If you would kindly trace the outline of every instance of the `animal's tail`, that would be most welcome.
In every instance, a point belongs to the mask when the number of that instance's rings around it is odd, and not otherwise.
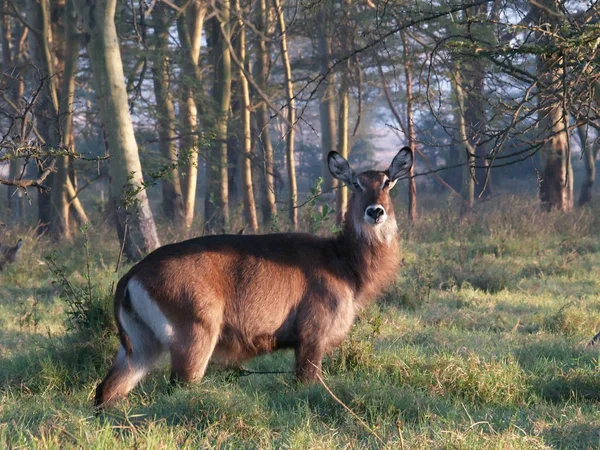
[[[128,288],[129,277],[123,277],[119,282],[115,291],[114,306],[114,313],[119,337],[121,344],[125,350],[127,355],[132,355],[133,349],[129,336],[124,328],[120,318],[121,314],[120,313],[123,309],[127,310],[131,309],[131,301]]]

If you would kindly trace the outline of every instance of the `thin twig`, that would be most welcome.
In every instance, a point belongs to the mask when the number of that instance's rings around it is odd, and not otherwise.
[[[383,448],[390,448],[383,439],[362,419],[349,407],[338,398],[326,384],[320,374],[317,371],[316,375],[317,379],[334,400],[350,413],[360,424],[364,427],[382,444]],[[318,369],[318,368],[314,363],[310,362],[314,367]]]

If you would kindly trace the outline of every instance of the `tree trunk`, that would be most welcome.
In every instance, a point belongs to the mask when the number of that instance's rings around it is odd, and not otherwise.
[[[240,129],[240,123],[235,130],[231,130],[231,135],[228,134],[227,145],[227,167],[228,193],[229,207],[235,209],[241,202],[241,191],[240,187],[241,175],[241,168],[239,167],[240,157],[243,150],[240,146],[241,142],[239,139]],[[232,85],[231,89],[232,95],[230,109],[230,116],[233,118],[241,118],[241,105],[239,93],[240,89],[238,80],[232,72]],[[231,53],[237,52],[238,31],[230,48]],[[232,4],[236,0],[231,0]]]
[[[486,152],[484,146],[480,144],[485,120],[485,110],[483,104],[484,94],[485,68],[485,64],[483,60],[478,58],[468,58],[470,59],[461,65],[463,80],[466,88],[464,94],[464,114],[467,138],[475,153],[480,166],[486,168],[476,169],[473,172],[475,195],[479,196],[483,196],[489,184],[489,180],[491,173],[487,168]]]
[[[346,59],[342,64],[340,78],[338,126],[337,152],[347,160],[349,155],[348,128],[349,102],[349,79],[351,67],[351,63],[350,59]],[[341,22],[341,35],[340,40],[342,54],[348,54],[350,51],[350,29],[349,16],[350,0],[343,0],[342,5],[344,9]],[[336,223],[340,226],[343,224],[348,204],[348,189],[345,184],[340,183],[337,190],[336,215]]]
[[[49,0],[27,0],[28,20],[32,27],[39,32],[29,32],[29,39],[31,59],[39,74],[40,79],[34,81],[43,85],[34,113],[38,132],[46,145],[51,148],[57,148],[60,144],[58,111],[59,105],[51,51],[52,37]],[[38,217],[39,225],[36,231],[43,233],[49,230],[52,218],[51,197],[50,193],[39,190],[38,195]],[[45,180],[48,185],[53,186],[53,173]],[[44,163],[40,161],[40,166]]]
[[[64,47],[62,66],[61,85],[59,103],[61,134],[61,146],[72,151],[73,147],[73,105],[75,90],[75,78],[79,49],[79,44],[73,0],[66,0],[63,11],[64,28],[62,27]],[[72,235],[70,216],[70,197],[68,188],[71,181],[69,177],[69,156],[59,156],[57,159],[56,168],[51,195],[53,210],[53,217],[50,230],[55,238],[64,238],[69,239]]]
[[[408,145],[414,152],[416,148],[416,136],[414,127],[413,108],[413,92],[412,83],[411,62],[409,53],[408,42],[405,32],[401,32],[401,37],[403,45],[403,51],[406,87],[406,125],[408,137]],[[417,209],[416,182],[414,178],[414,163],[409,172],[408,203],[409,203],[408,212],[409,221],[414,222],[417,218]]]
[[[338,145],[337,150],[339,154],[347,160],[349,154],[348,131],[349,99],[348,73],[350,69],[348,60],[344,66],[344,71],[341,75],[341,82],[339,96],[338,132]],[[336,223],[341,226],[343,223],[348,204],[348,188],[343,184],[337,188],[336,214]]]
[[[207,164],[205,211],[205,221],[207,230],[223,232],[229,221],[228,167],[227,148],[228,124],[231,95],[231,58],[229,49],[223,37],[230,40],[230,27],[229,23],[230,11],[230,0],[223,0],[219,13],[220,19],[215,18],[213,24],[217,32],[213,32],[213,37],[217,39],[217,43],[214,49],[215,65],[215,76],[213,92],[213,96],[217,109],[217,116],[215,124],[215,139],[212,143],[210,154]]]
[[[487,66],[487,60],[482,57],[466,57],[461,65],[461,74],[463,83],[465,87],[463,91],[464,99],[464,116],[466,124],[466,131],[469,142],[475,154],[476,164],[481,167],[473,169],[473,177],[475,196],[480,198],[491,194],[491,174],[487,157],[487,146],[481,143],[487,121],[485,103],[485,81]],[[473,25],[469,30],[479,39],[489,42],[493,42],[495,38],[490,25],[485,23],[488,19],[487,12],[488,5],[484,4],[473,8],[471,14],[480,22]]]
[[[125,240],[124,246],[125,254],[131,259],[135,260],[160,246],[154,220],[143,184],[142,170],[132,122],[129,113],[123,69],[114,18],[116,5],[116,0],[98,0],[94,3],[83,0],[75,0],[79,15],[83,20],[87,46],[97,98],[107,144],[110,150],[111,185],[112,201],[116,210],[117,228],[121,241]]]
[[[268,108],[265,102],[261,101],[257,109],[256,119],[258,131],[258,137],[261,143],[262,154],[261,183],[262,192],[261,201],[261,207],[263,218],[263,223],[267,224],[274,220],[277,214],[274,180],[274,155],[270,135],[269,127]],[[263,92],[267,92],[268,82],[268,76],[270,61],[269,51],[264,36],[268,30],[268,13],[266,0],[259,0],[258,5],[257,29],[263,34],[259,36],[258,57],[256,63],[258,76],[257,81],[260,88]]]
[[[448,148],[447,160],[446,165],[451,168],[440,173],[440,175],[445,182],[456,192],[460,192],[462,185],[462,171],[460,167],[457,167],[461,164],[462,158],[462,147],[459,143],[460,139],[458,131],[456,129],[452,131],[451,142]],[[454,123],[454,127],[457,128],[458,119],[455,117]]]
[[[196,94],[202,94],[200,69],[198,64],[200,53],[202,33],[206,9],[205,5],[197,1],[189,5],[190,15],[184,14],[179,16],[177,24],[179,38],[184,52],[182,68],[180,74],[181,82],[180,120],[182,124],[182,134],[180,140],[180,155],[184,160],[182,171],[182,187],[185,209],[185,225],[187,229],[191,228],[194,218],[198,172],[198,159],[199,155],[198,140],[198,111],[196,99]]]
[[[335,87],[334,74],[330,73],[321,83],[319,94],[319,105],[321,136],[322,155],[323,155],[322,173],[323,183],[322,188],[324,192],[328,192],[337,187],[338,183],[336,179],[332,176],[328,168],[327,161],[327,155],[337,148],[336,142]],[[328,72],[331,59],[331,37],[327,36],[326,26],[317,26],[320,69],[320,73],[324,75]],[[322,9],[327,5],[322,4],[317,16],[317,22],[323,25],[327,22],[325,14]]]
[[[543,208],[547,210],[557,209],[563,211],[570,211],[573,206],[573,185],[572,166],[568,149],[567,134],[564,130],[562,108],[560,103],[546,107],[544,111],[539,112],[543,115],[540,121],[540,129],[544,130],[547,140],[542,146],[541,155],[543,171],[540,186],[540,200]],[[556,70],[548,68],[546,63],[542,63],[546,70]]]
[[[250,99],[248,81],[240,65],[239,70],[240,95],[242,126],[242,131],[240,134],[240,139],[242,146],[238,165],[241,171],[242,187],[244,206],[244,214],[246,222],[252,232],[256,233],[258,230],[258,225],[253,187],[252,182],[252,167],[251,163],[252,151],[252,145],[250,103]],[[238,56],[243,66],[246,64],[246,31],[244,22],[238,19],[239,30],[238,33]],[[241,13],[240,4],[240,0],[234,0],[234,10],[239,16]]]
[[[13,36],[13,28],[8,14],[5,14],[0,17],[0,25],[2,45],[2,59],[4,70],[12,75],[6,79],[6,88],[8,92],[8,97],[18,109],[21,104],[21,99],[24,93],[24,81],[23,76],[19,74],[19,58],[24,48],[15,48],[13,42],[18,45],[23,43],[21,39],[24,29],[17,24],[17,34]],[[11,212],[12,219],[18,223],[23,222],[23,194],[20,189],[12,187],[8,187],[7,192],[8,207]],[[9,179],[13,180],[19,178],[22,170],[21,162],[19,158],[9,160]],[[6,0],[2,0],[2,8],[4,11],[8,7]],[[17,111],[15,111],[13,116],[17,116]],[[15,126],[19,126],[17,122]]]
[[[540,151],[542,163],[542,170],[540,186],[540,199],[542,207],[547,210],[557,209],[563,211],[570,211],[573,206],[573,180],[567,132],[568,117],[562,106],[563,78],[562,61],[558,60],[559,56],[537,55],[537,73],[541,88],[538,98],[538,114],[539,126],[544,142]],[[539,5],[535,2],[532,7],[538,15],[540,22],[546,24],[550,27],[555,28],[561,25],[559,18],[561,9],[555,0],[542,0]],[[541,44],[550,44],[548,36],[540,36]]]
[[[170,89],[169,60],[168,56],[169,52],[168,44],[169,38],[169,19],[167,6],[159,3],[154,7],[152,15],[153,17],[154,33],[153,37],[154,45],[152,73],[156,101],[159,143],[160,152],[169,167],[167,176],[161,178],[163,212],[167,220],[179,228],[185,224],[185,216],[182,189],[179,175],[175,127],[175,110]]]
[[[586,204],[591,200],[593,187],[596,175],[596,161],[598,146],[596,145],[590,145],[587,133],[588,132],[587,127],[582,125],[577,128],[581,144],[581,149],[583,153],[583,158],[585,166],[585,178],[582,184],[578,203],[581,207]]]
[[[465,94],[463,88],[463,79],[460,65],[456,63],[456,68],[454,78],[452,82],[457,105],[455,115],[457,132],[459,140],[459,144],[462,168],[462,176],[461,195],[464,201],[462,202],[460,212],[461,217],[467,216],[472,212],[474,205],[475,183],[474,175],[475,165],[475,154],[474,149],[470,143],[467,131],[467,126],[465,118]]]
[[[286,140],[286,159],[288,172],[289,188],[289,200],[288,204],[289,210],[289,218],[293,229],[297,229],[298,223],[297,198],[297,187],[295,170],[294,143],[295,106],[291,68],[287,46],[287,40],[286,27],[284,13],[279,0],[273,0],[279,29],[282,61],[284,67],[287,108],[287,118],[290,125],[287,125]]]

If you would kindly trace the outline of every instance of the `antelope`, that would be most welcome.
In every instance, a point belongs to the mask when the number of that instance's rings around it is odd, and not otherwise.
[[[356,175],[346,160],[335,151],[328,154],[328,168],[334,177],[347,185],[352,192],[342,230],[337,236],[325,238],[303,233],[289,233],[258,235],[215,235],[201,237],[161,247],[148,255],[120,279],[115,292],[114,311],[120,342],[120,348],[107,375],[97,387],[94,403],[99,409],[126,395],[164,355],[170,354],[172,381],[189,382],[201,379],[210,360],[228,366],[234,366],[255,356],[280,349],[291,348],[295,350],[296,377],[302,382],[312,381],[320,377],[322,357],[342,343],[359,311],[393,281],[399,266],[397,227],[390,191],[399,180],[407,175],[414,161],[411,148],[405,147],[399,151],[386,171],[369,170]]]
[[[9,247],[3,247],[0,243],[0,272],[6,264],[13,263],[15,262],[19,251],[22,246],[23,240],[19,239],[15,246]]]

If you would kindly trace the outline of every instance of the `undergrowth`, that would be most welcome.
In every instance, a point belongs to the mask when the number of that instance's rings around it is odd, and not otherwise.
[[[125,400],[97,417],[90,406],[94,388],[107,369],[118,344],[112,316],[112,289],[128,265],[115,270],[120,250],[112,231],[101,227],[84,229],[68,244],[58,246],[28,230],[12,231],[10,238],[23,237],[25,244],[19,261],[0,274],[0,444],[8,448],[382,448],[379,438],[390,448],[590,449],[600,447],[600,387],[598,350],[585,345],[600,327],[600,220],[597,207],[566,214],[541,212],[535,203],[516,198],[503,198],[492,205],[483,203],[471,219],[460,220],[448,206],[423,215],[402,241],[403,263],[396,282],[379,300],[363,312],[345,342],[324,361],[324,383],[356,416],[351,414],[320,385],[297,385],[292,374],[236,376],[211,365],[202,383],[169,388],[166,366],[153,373]],[[280,352],[253,360],[249,366],[252,370],[288,372],[293,368],[293,352]],[[331,210],[319,210],[315,203],[305,218],[307,229],[324,235],[335,229]],[[172,240],[183,238],[165,226],[162,234]]]

